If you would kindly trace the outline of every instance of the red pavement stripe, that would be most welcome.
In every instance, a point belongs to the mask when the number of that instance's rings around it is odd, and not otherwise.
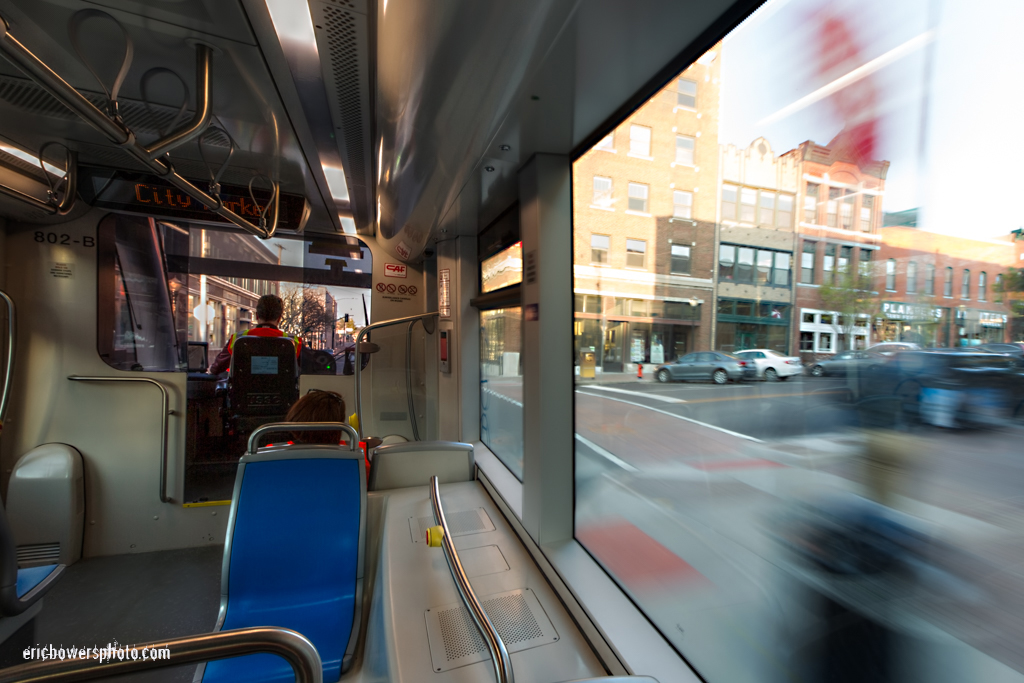
[[[763,468],[786,467],[783,464],[768,460],[762,459],[743,459],[741,460],[736,460],[705,462],[685,462],[686,465],[704,471],[728,470],[741,469]]]
[[[629,522],[618,520],[609,523],[577,528],[575,537],[589,549],[615,578],[630,588],[641,588],[652,583],[662,584],[666,583],[685,584],[692,587],[712,585],[710,581],[692,566],[654,539]]]

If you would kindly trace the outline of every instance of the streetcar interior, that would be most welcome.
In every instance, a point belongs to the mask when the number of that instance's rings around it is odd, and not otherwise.
[[[521,0],[0,0],[0,681],[130,677],[140,681],[748,682],[1024,680],[1024,472],[1016,458],[1024,424],[1024,243],[1014,191],[1023,180],[1014,115],[1024,63],[1015,47],[1024,12],[1013,1],[883,0]]]

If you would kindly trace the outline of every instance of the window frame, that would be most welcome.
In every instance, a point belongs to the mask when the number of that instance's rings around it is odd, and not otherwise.
[[[676,140],[674,164],[692,167],[696,167],[696,145],[697,137],[680,134],[676,134]],[[685,145],[680,146],[680,142],[689,141],[690,145],[688,152],[688,160],[679,158],[682,151],[685,157],[687,149]]]
[[[629,181],[627,187],[627,212],[643,215],[650,215],[649,211],[650,193],[650,186],[647,184]],[[642,199],[643,203],[643,209],[638,209],[633,208],[632,201]],[[634,196],[634,188],[643,188],[643,197]]]
[[[691,245],[681,244],[670,244],[670,259],[669,270],[670,274],[691,276],[692,268],[692,252]],[[686,267],[682,270],[676,270],[676,266],[677,258],[681,260],[685,258]],[[686,250],[685,256],[678,256],[674,253],[677,248]]]
[[[612,178],[607,176],[593,175],[592,187],[593,193],[591,199],[591,206],[597,208],[608,210],[614,210],[613,203],[614,182]],[[603,191],[598,191],[598,180],[603,181],[607,181],[607,189]]]
[[[676,218],[692,220],[693,208],[693,192],[682,190],[677,190],[673,189],[673,213],[672,218]],[[685,196],[688,200],[681,204],[678,200],[680,196]],[[686,215],[680,214],[679,207],[686,207]]]
[[[886,282],[885,280],[886,291],[891,292],[896,292],[896,259],[891,258],[887,260],[886,267]]]
[[[647,268],[646,254],[647,240],[643,240],[632,238],[626,238],[626,253],[625,267],[629,269],[646,270]],[[630,256],[635,254],[640,254],[641,260],[640,265],[630,265]],[[631,249],[631,242],[633,246],[640,245],[639,250]]]
[[[970,284],[971,273],[970,269],[964,268],[962,274],[962,282],[960,296],[960,300],[971,300],[971,282]]]
[[[630,142],[628,156],[647,159],[653,158],[651,153],[652,147],[653,131],[652,127],[639,124],[630,124],[629,137]],[[646,151],[642,153],[635,151],[634,147],[636,143],[643,141],[638,138],[634,137],[634,131],[646,131]]]
[[[674,106],[678,108],[682,108],[695,111],[697,108],[697,99],[699,92],[699,86],[697,80],[682,77],[678,77],[676,84],[676,102]],[[681,87],[684,82],[693,84],[693,94],[684,93]],[[681,101],[684,98],[692,98],[692,103]]]
[[[598,233],[591,233],[590,240],[591,257],[590,264],[593,265],[609,265],[609,258],[611,243],[611,236]],[[595,238],[605,238],[607,241],[607,246],[603,247],[595,247],[594,244]],[[597,252],[604,252],[604,260],[595,260],[593,255]]]

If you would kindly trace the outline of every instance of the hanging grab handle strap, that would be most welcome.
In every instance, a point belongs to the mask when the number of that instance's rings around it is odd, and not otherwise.
[[[258,208],[259,204],[253,193],[253,182],[260,178],[266,179],[271,184],[271,196],[266,205],[260,212],[259,224],[261,228],[266,228],[266,216],[272,205],[276,205],[279,198],[279,185],[266,175],[261,174],[257,174],[250,179],[249,184],[250,197],[254,203]]]
[[[69,21],[69,37],[71,45],[82,64],[90,71],[108,98],[109,113],[112,117],[117,118],[117,99],[122,85],[132,63],[134,50],[132,41],[126,29],[118,20],[106,12],[96,9],[82,9],[75,13]],[[90,18],[104,18],[114,23],[122,33],[125,41],[125,49],[121,65],[109,90],[96,70],[85,57],[79,38],[80,30],[83,23]]]
[[[157,121],[158,117],[155,111],[151,108],[148,93],[149,83],[156,75],[167,74],[172,76],[179,81],[183,89],[183,97],[179,108],[166,130],[161,126],[157,125],[157,131],[161,139],[172,131],[176,130],[179,123],[184,120],[190,96],[190,89],[182,77],[174,71],[165,67],[154,67],[145,72],[140,80],[140,88],[144,106],[147,112]]]
[[[236,149],[235,141],[225,128],[219,126],[208,128],[199,138],[198,142],[200,155],[210,177],[209,192],[220,204],[221,201],[220,194],[221,190],[220,181],[234,154]],[[229,150],[226,158],[221,165],[219,169],[215,172],[206,155],[204,142],[207,136],[214,132],[222,133],[227,139],[229,143]]]
[[[73,152],[65,145],[57,141],[48,141],[41,146],[38,153],[39,163],[48,187],[48,193],[47,202],[56,207],[63,203],[57,199],[58,193],[63,185],[65,194],[74,191],[70,184],[69,180],[73,171],[72,167],[73,163]],[[47,149],[55,144],[65,149],[65,169],[64,174],[56,183],[51,179],[51,175],[45,167],[44,154]]]

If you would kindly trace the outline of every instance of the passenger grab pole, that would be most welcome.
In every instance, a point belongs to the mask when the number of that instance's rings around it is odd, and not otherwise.
[[[475,594],[462,565],[454,545],[441,504],[438,477],[433,475],[430,479],[430,496],[435,520],[441,528],[441,544],[451,573],[463,601],[490,652],[497,683],[514,683],[514,677],[509,654],[499,633],[489,618]]]

